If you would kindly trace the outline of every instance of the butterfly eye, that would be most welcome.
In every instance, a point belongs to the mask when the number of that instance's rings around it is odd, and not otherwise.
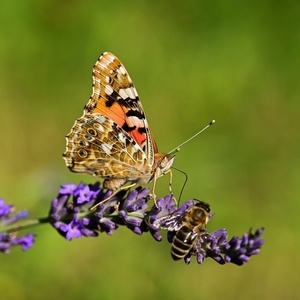
[[[79,141],[79,145],[83,147],[87,146],[87,143],[85,141],[81,140]]]
[[[88,152],[85,150],[81,149],[77,152],[78,154],[78,156],[82,158],[86,158],[88,156]]]
[[[160,164],[160,168],[162,172],[164,172],[168,171],[171,167],[173,163],[175,156],[172,157],[168,155],[165,155],[161,161]]]

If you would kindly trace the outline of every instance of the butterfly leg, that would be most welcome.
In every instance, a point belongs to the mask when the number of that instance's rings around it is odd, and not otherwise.
[[[173,194],[172,189],[172,178],[173,180],[172,174],[172,170],[170,169],[163,174],[165,174],[169,173],[169,191],[172,195]]]
[[[156,206],[157,206],[156,203],[156,196],[155,192],[157,177],[155,173],[154,175],[153,182],[152,191],[150,195],[149,193],[150,199],[153,199]]]
[[[173,194],[172,189],[172,170],[170,169],[168,170],[162,174],[164,175],[169,174],[169,190],[170,194]],[[156,196],[155,192],[157,176],[155,174],[153,180],[153,185],[152,190],[151,197],[154,201],[154,202],[156,206]],[[173,197],[173,198],[175,202],[176,204],[177,202],[174,196]]]
[[[176,204],[177,204],[177,201],[174,195],[172,189],[172,184],[173,174],[171,169],[167,170],[164,174],[164,175],[169,173],[169,190],[170,194],[171,194],[173,195],[173,199]]]
[[[117,194],[121,191],[123,190],[127,190],[136,185],[136,183],[132,183],[134,184],[126,185],[127,186],[122,186],[116,190],[109,196],[105,199],[96,204],[92,207],[91,206],[90,210],[93,210],[98,206],[108,201]]]

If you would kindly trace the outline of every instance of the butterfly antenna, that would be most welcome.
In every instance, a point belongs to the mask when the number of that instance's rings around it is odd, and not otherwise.
[[[172,169],[173,169],[181,173],[185,176],[185,180],[182,186],[179,196],[178,203],[178,207],[185,187],[188,180],[188,176],[187,173],[186,173],[183,171],[173,166],[172,165]]]
[[[187,143],[196,137],[207,129],[216,122],[214,121],[216,120],[212,120],[211,122],[202,129],[195,134],[191,137],[167,153],[170,154],[171,154],[179,151],[180,147]]]

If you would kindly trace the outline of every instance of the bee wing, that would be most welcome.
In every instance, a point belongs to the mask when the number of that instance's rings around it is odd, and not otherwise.
[[[172,214],[160,218],[154,221],[153,225],[157,227],[157,228],[166,229],[169,231],[178,231],[182,226],[182,215],[180,214]]]

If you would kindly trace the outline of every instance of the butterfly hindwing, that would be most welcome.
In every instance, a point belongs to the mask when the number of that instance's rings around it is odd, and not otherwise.
[[[98,115],[92,115],[86,114],[85,116],[77,120],[73,127],[73,129],[67,138],[67,150],[65,154],[65,158],[70,169],[75,172],[91,174],[103,178],[128,178],[128,180],[132,180],[141,172],[140,168],[145,168],[144,164],[146,160],[146,156],[138,144],[134,141],[132,137],[119,127],[116,123],[104,116]]]

